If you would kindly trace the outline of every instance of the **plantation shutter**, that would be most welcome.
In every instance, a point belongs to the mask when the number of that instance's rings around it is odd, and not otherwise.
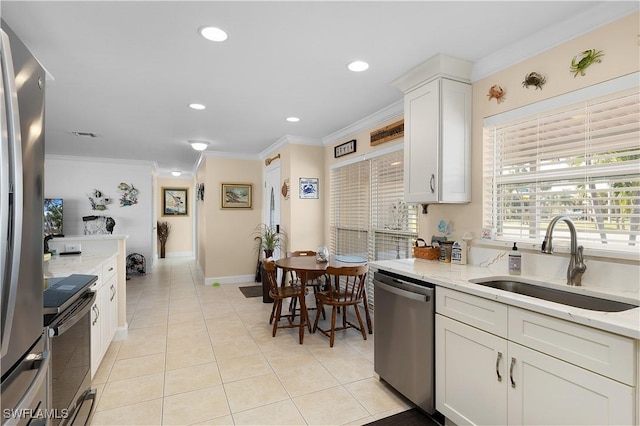
[[[484,226],[493,228],[497,239],[541,242],[551,219],[559,214],[570,217],[576,225],[579,243],[589,247],[603,249],[637,251],[640,219],[640,94],[637,87],[598,97],[567,106],[484,127]],[[566,227],[559,227],[553,239],[569,239]]]

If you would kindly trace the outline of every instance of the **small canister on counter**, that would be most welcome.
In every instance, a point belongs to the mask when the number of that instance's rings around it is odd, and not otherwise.
[[[453,241],[444,241],[440,243],[440,252],[439,261],[447,263],[451,263],[451,257]]]

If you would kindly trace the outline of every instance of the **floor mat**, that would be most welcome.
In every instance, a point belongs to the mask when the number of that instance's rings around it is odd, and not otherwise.
[[[255,286],[251,286],[239,287],[240,291],[242,292],[244,296],[248,298],[255,297],[259,297],[263,296],[262,285],[253,285]]]
[[[416,407],[407,411],[390,416],[370,423],[364,426],[441,426],[441,424],[425,413]]]

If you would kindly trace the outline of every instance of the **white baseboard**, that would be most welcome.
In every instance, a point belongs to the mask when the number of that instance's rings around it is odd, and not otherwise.
[[[128,323],[122,327],[118,327],[118,329],[117,329],[114,337],[113,340],[114,341],[126,340],[128,336]]]
[[[243,275],[239,276],[233,276],[217,277],[205,278],[205,285],[213,285],[214,283],[225,284],[248,283],[252,283],[255,279],[255,275]]]

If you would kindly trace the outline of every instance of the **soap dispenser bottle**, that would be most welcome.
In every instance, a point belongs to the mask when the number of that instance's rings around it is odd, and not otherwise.
[[[514,241],[513,247],[508,259],[509,273],[512,275],[521,275],[521,255],[519,252],[515,242]]]

